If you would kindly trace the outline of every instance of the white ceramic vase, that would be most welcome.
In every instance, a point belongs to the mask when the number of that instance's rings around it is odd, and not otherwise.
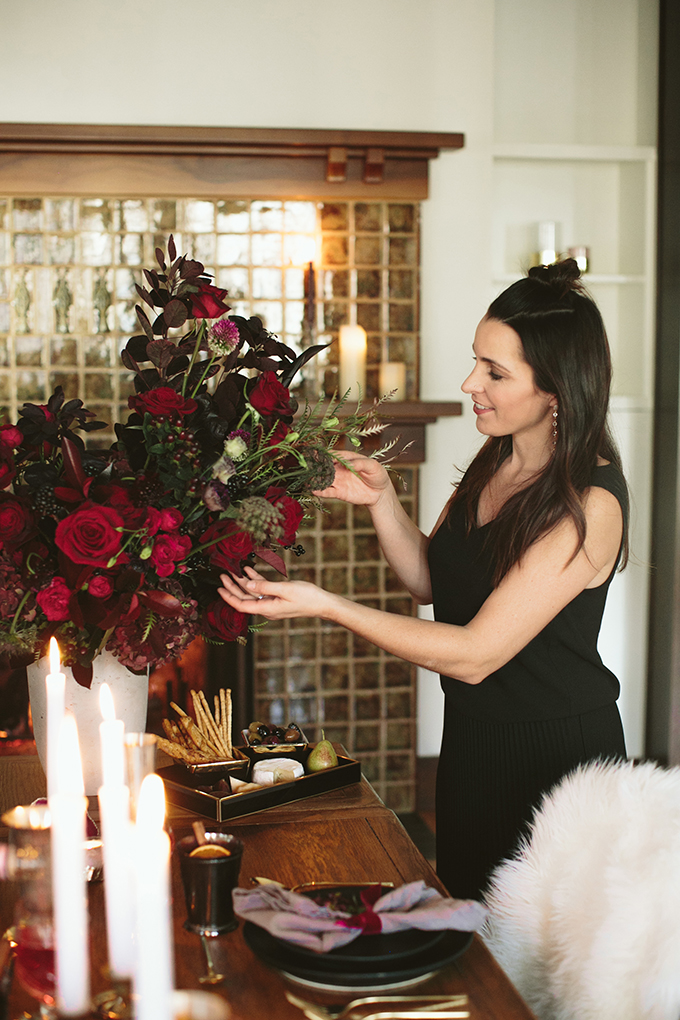
[[[148,693],[148,677],[134,675],[111,652],[105,651],[94,659],[92,684],[89,690],[76,683],[70,668],[62,666],[65,677],[65,708],[75,716],[77,724],[86,796],[95,796],[102,782],[99,726],[102,721],[99,699],[99,689],[103,683],[107,683],[112,693],[116,717],[124,721],[126,732],[144,732],[146,724]],[[49,658],[45,657],[38,662],[27,667],[28,685],[34,734],[39,757],[44,770],[46,769],[46,747],[47,725],[45,677],[49,671]]]

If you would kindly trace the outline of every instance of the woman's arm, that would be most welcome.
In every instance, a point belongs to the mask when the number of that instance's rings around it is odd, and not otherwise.
[[[427,556],[428,539],[408,516],[400,502],[385,467],[378,461],[349,450],[340,455],[352,470],[337,462],[335,478],[332,485],[316,495],[329,498],[338,498],[350,503],[367,506],[382,550],[387,561],[417,603],[429,604],[432,599]]]
[[[254,598],[244,598],[242,591],[225,574],[220,594],[234,608],[243,613],[256,613],[272,620],[309,615],[340,624],[392,654],[444,675],[475,685],[510,660],[585,588],[598,586],[609,576],[619,551],[622,531],[622,514],[616,498],[600,488],[591,490],[585,506],[587,533],[586,544],[572,560],[577,534],[571,521],[565,521],[531,546],[520,563],[514,566],[466,627],[385,613],[351,601],[304,582],[268,582],[249,569],[250,580],[244,583]]]

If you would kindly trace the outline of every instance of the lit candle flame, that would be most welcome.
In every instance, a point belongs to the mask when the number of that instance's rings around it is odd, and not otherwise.
[[[137,809],[137,825],[142,827],[147,831],[162,830],[164,822],[166,806],[163,780],[156,774],[149,774],[144,779],[141,785]]]
[[[60,653],[58,644],[55,637],[51,637],[50,640],[49,652],[50,666],[50,673],[53,675],[60,673]]]
[[[103,683],[100,688],[99,700],[100,710],[104,721],[109,722],[116,720],[114,701],[109,687],[107,683]]]

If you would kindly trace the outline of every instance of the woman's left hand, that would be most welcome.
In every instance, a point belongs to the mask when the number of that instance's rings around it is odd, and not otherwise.
[[[307,582],[297,581],[272,582],[267,580],[251,567],[245,567],[246,578],[235,579],[227,574],[220,575],[223,587],[218,589],[218,593],[229,605],[240,613],[259,615],[272,620],[301,617],[312,617],[327,618],[334,596],[315,585]]]

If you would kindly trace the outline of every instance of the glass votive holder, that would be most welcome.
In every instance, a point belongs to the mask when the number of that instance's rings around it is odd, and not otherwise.
[[[130,791],[130,809],[132,821],[136,819],[137,804],[142,783],[145,777],[155,771],[156,761],[157,738],[154,733],[131,732],[124,735],[124,751],[126,775],[126,783]]]

